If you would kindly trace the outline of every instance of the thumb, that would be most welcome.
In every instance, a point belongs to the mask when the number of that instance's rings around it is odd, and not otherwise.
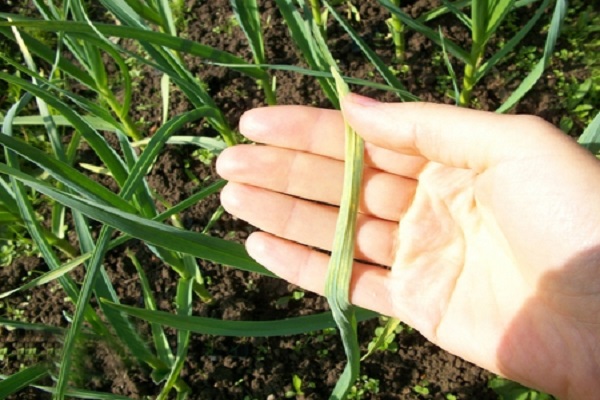
[[[472,169],[476,171],[482,171],[506,158],[513,157],[520,152],[531,154],[538,147],[540,134],[559,130],[539,118],[530,116],[505,115],[463,108],[449,105],[419,102],[411,103],[382,103],[372,99],[351,93],[342,99],[342,109],[346,120],[366,141],[381,147],[407,154],[422,156],[429,160],[454,167]]]

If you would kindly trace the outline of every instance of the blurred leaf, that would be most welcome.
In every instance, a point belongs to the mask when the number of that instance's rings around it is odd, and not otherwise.
[[[500,400],[550,400],[554,398],[547,394],[530,389],[520,384],[500,377],[495,377],[487,384],[492,390],[500,396]]]
[[[496,0],[490,1],[488,0],[491,6],[489,10],[489,14],[487,22],[486,33],[487,40],[495,33],[499,26],[508,14],[514,7],[515,0]]]
[[[600,112],[598,112],[592,122],[588,126],[578,140],[579,143],[597,155],[600,151]]]
[[[224,320],[202,317],[177,315],[162,311],[150,311],[145,309],[111,303],[103,299],[102,301],[108,306],[149,322],[169,326],[179,330],[186,330],[194,333],[238,337],[264,337],[293,335],[331,328],[336,326],[331,313],[327,312],[313,315],[270,321],[242,321]],[[358,322],[370,319],[378,315],[374,312],[357,308],[356,313]]]
[[[15,393],[37,381],[49,374],[48,366],[40,364],[38,364],[24,369],[6,378],[0,382],[0,398],[5,399],[11,394]]]
[[[248,39],[256,64],[262,64],[266,63],[263,36],[260,20],[260,14],[258,8],[257,0],[229,0],[237,20]]]
[[[67,388],[65,394],[67,396],[79,399],[100,400],[129,400],[132,398],[111,393],[106,393],[89,390],[74,388]],[[56,391],[54,387],[41,386],[35,385],[31,385],[35,388],[45,392],[54,394]]]

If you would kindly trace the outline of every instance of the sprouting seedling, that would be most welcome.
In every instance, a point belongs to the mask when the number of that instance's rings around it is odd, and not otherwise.
[[[357,333],[357,323],[354,309],[349,300],[349,291],[352,273],[360,190],[364,160],[364,143],[362,139],[349,125],[345,123],[345,164],[343,188],[335,234],[325,287],[325,293],[331,308],[333,316],[339,328],[348,362],[342,375],[338,381],[331,396],[332,399],[343,399],[359,374],[360,358]],[[335,66],[330,67],[336,83],[336,88],[340,99],[348,94],[349,90]]]
[[[401,63],[404,62],[405,54],[405,45],[404,30],[404,26],[400,18],[396,14],[392,14],[390,18],[385,22],[387,23],[391,33],[395,51],[395,56],[397,61]],[[392,0],[392,2],[396,7],[400,7],[400,0]]]
[[[502,0],[497,2],[487,1],[473,1],[471,4],[471,17],[470,22],[472,38],[472,45],[469,60],[465,66],[462,90],[459,99],[459,105],[466,106],[470,104],[472,91],[477,79],[477,75],[482,65],[486,47],[489,40],[498,28],[499,25],[513,7],[514,0]]]

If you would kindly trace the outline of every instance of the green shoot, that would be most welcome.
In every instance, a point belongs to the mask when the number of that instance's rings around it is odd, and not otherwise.
[[[459,98],[459,106],[468,106],[471,101],[472,91],[477,79],[477,73],[482,64],[487,44],[492,35],[494,34],[501,22],[511,9],[515,0],[507,0],[493,1],[485,0],[483,1],[472,1],[471,6],[471,24],[472,42],[469,60],[466,64],[464,69],[463,86]]]
[[[405,60],[405,49],[404,26],[401,21],[397,14],[393,14],[386,22],[389,28],[394,46],[395,52],[396,61],[402,64]],[[391,0],[395,7],[400,7],[400,0]]]
[[[8,398],[9,395],[13,394],[39,380],[49,374],[49,370],[48,366],[38,364],[25,369],[8,377],[0,382],[0,398]]]

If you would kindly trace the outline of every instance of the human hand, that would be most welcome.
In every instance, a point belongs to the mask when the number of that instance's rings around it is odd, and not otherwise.
[[[600,162],[553,126],[535,117],[504,115],[426,103],[383,104],[352,94],[342,101],[345,118],[366,141],[365,163],[356,248],[351,294],[352,303],[403,320],[444,349],[493,372],[564,398],[594,398],[600,391]],[[265,231],[251,234],[245,244],[251,256],[280,277],[314,292],[323,293],[329,256],[312,248],[331,250],[343,175],[343,118],[339,111],[296,106],[283,106],[250,110],[240,121],[240,130],[247,138],[267,146],[241,145],[225,150],[217,161],[218,174],[230,181],[220,196],[226,210]]]

